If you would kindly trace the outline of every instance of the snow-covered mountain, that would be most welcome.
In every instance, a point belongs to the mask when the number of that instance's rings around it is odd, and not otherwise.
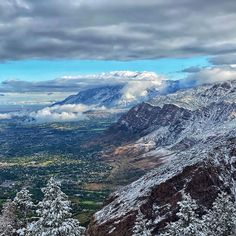
[[[216,102],[219,100],[232,101],[235,95],[235,81],[218,83],[213,86],[210,84],[203,85],[198,87],[194,84],[189,84],[179,80],[165,80],[165,78],[159,76],[152,72],[141,72],[119,71],[117,72],[103,73],[95,75],[86,75],[80,79],[91,81],[93,85],[86,87],[74,95],[69,96],[64,100],[56,103],[53,105],[77,104],[92,105],[97,107],[118,108],[130,108],[135,105],[142,102],[148,102],[153,105],[161,106],[168,103],[177,105],[189,109],[195,109],[202,106],[207,103]],[[177,91],[182,91],[178,93],[174,93]]]
[[[154,169],[136,181],[112,194],[105,207],[100,211],[96,213],[87,231],[87,235],[94,236],[110,235],[115,236],[133,236],[133,229],[140,217],[147,223],[147,228],[155,235],[160,235],[167,222],[177,220],[178,207],[177,202],[181,201],[183,193],[189,193],[197,202],[200,207],[200,215],[205,214],[207,208],[211,208],[212,204],[220,191],[226,191],[236,198],[236,168],[236,81],[228,81],[226,82],[200,86],[196,88],[177,92],[166,96],[159,96],[146,103],[139,104],[121,117],[106,133],[106,140],[122,139],[124,145],[143,149],[142,153],[134,158],[131,151],[126,152],[133,167],[138,160],[143,163],[152,157],[152,162],[156,162],[159,167]],[[120,163],[122,156],[118,156]]]
[[[231,129],[231,125],[234,125],[235,120],[236,92],[236,81],[229,81],[227,82],[210,85],[203,85],[196,88],[181,90],[175,93],[164,96],[158,96],[150,101],[139,104],[131,109],[119,119],[117,123],[112,126],[108,135],[114,131],[116,135],[120,133],[122,137],[126,137],[130,139],[134,138],[148,141],[153,140],[161,140],[160,142],[166,145],[168,144],[167,139],[168,141],[173,134],[175,139],[172,142],[177,142],[186,138],[195,137],[203,132],[205,137],[207,131],[211,130],[212,128],[222,130],[221,127],[227,128]]]
[[[104,106],[108,108],[129,108],[141,102],[150,100],[160,94],[164,94],[172,92],[180,89],[177,85],[178,81],[168,81],[152,72],[138,72],[121,71],[117,72],[103,73],[102,74],[86,76],[88,80],[96,81],[95,85],[84,89],[77,94],[70,96],[64,100],[53,105],[75,104],[79,104],[92,105],[98,107]]]
[[[83,90],[77,94],[76,95],[72,95],[67,98],[61,102],[56,103],[56,105],[75,104],[95,105],[99,107],[103,106],[108,107],[113,107],[117,106],[120,101],[121,103],[122,95],[122,90],[125,86],[123,84],[120,84],[116,85],[107,85],[90,88]]]
[[[93,220],[89,226],[87,235],[94,236],[99,236],[108,235],[115,236],[124,235],[131,236],[140,212],[145,222],[149,222],[147,228],[151,230],[153,235],[159,235],[166,223],[170,221],[175,221],[178,210],[177,202],[181,201],[183,192],[188,193],[200,204],[201,214],[204,214],[205,210],[211,206],[220,191],[226,191],[230,193],[234,196],[235,192],[236,139],[235,138],[236,134],[234,130],[232,133],[222,137],[214,138],[206,144],[202,143],[197,145],[193,148],[180,153],[176,152],[168,156],[168,161],[158,168],[150,172],[138,180],[112,194],[108,200],[108,204],[100,211],[95,214]]]
[[[220,83],[202,85],[194,88],[187,89],[183,89],[176,93],[168,95],[162,96],[158,96],[149,101],[149,103],[153,105],[162,106],[165,104],[174,104],[178,106],[192,110],[205,106],[213,102],[218,102],[222,101],[229,102],[233,102],[235,101],[236,91],[236,80],[231,80],[233,81],[218,82]],[[178,83],[178,81],[175,82]]]

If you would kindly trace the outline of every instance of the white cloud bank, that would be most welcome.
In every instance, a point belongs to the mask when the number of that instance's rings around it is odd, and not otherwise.
[[[127,82],[122,91],[123,95],[122,94],[122,99],[126,100],[128,102],[134,101],[139,98],[147,96],[148,92],[149,89],[154,88],[162,89],[163,83],[163,82],[166,78],[165,77],[152,72],[144,72],[141,74],[136,78],[135,76]]]
[[[103,114],[109,113],[113,113],[113,114],[122,111],[119,109],[109,109],[103,106],[102,107],[90,106],[82,104],[68,104],[64,105],[57,105],[50,107],[46,107],[44,108],[27,114],[23,113],[20,113],[16,114],[20,117],[21,116],[27,116],[29,122],[43,123],[64,122],[72,122],[90,119],[89,115],[85,113],[92,110],[92,112],[101,111],[105,113]]]
[[[92,107],[81,104],[69,104],[65,105],[58,105],[51,107],[47,107],[37,111],[31,112],[29,115],[29,117],[34,119],[35,121],[40,123],[55,122],[70,122],[75,121],[88,119],[88,118],[83,112],[90,110]]]
[[[11,119],[12,117],[13,116],[9,113],[0,113],[0,120]]]
[[[70,122],[84,120],[89,119],[87,115],[83,112],[96,109],[96,108],[92,106],[88,106],[81,104],[67,104],[65,105],[58,105],[50,107],[45,107],[45,108],[34,111],[23,111],[4,113],[0,113],[0,120],[8,120],[14,118],[23,118],[24,122],[35,123],[43,123],[64,122]],[[101,110],[106,110],[102,106]]]
[[[188,83],[194,82],[196,84],[194,85],[199,85],[209,83],[213,83],[231,80],[236,80],[236,67],[234,66],[223,66],[225,67],[220,67],[204,68],[195,73],[191,73],[187,78],[182,81],[183,83],[187,82]]]

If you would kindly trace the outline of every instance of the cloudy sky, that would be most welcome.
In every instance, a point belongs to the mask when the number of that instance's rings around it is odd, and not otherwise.
[[[169,79],[181,79],[187,77],[210,81],[214,78],[235,78],[236,50],[236,32],[235,28],[236,16],[236,0],[145,0],[43,0],[38,1],[26,0],[5,0],[0,2],[0,93],[35,92],[35,86],[38,92],[63,92],[65,87],[67,92],[75,92],[75,87],[70,80],[66,81],[63,79],[81,75],[121,70],[140,71],[152,71]]]

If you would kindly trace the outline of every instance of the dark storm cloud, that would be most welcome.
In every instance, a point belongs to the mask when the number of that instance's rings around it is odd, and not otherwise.
[[[217,56],[223,54],[236,52],[236,33],[235,29],[236,15],[236,5],[235,0],[222,1],[218,0],[145,0],[121,0],[117,1],[105,0],[43,0],[39,1],[21,0],[8,0],[0,2],[0,60],[40,58],[112,59],[117,60],[150,59],[166,57],[183,57],[203,55]]]
[[[209,59],[210,62],[215,65],[231,65],[236,64],[236,53],[234,54],[229,53],[231,54],[222,55],[213,57]]]
[[[196,73],[202,70],[200,69],[202,68],[198,67],[192,66],[194,67],[189,67],[182,70],[181,72],[186,73]]]
[[[78,80],[74,79],[65,79],[61,78],[63,79],[59,79],[44,81],[34,82],[15,80],[7,80],[2,82],[0,86],[0,92],[18,92],[22,93],[33,92],[78,92],[78,90],[86,86],[88,86],[88,83],[83,82],[82,78]]]

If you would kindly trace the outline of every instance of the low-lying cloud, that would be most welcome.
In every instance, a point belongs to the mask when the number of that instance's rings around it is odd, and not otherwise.
[[[33,82],[8,80],[3,82],[0,86],[0,92],[4,94],[8,93],[11,94],[16,93],[20,94],[37,93],[55,93],[54,96],[48,96],[49,100],[55,99],[57,97],[63,97],[63,93],[66,96],[77,93],[88,88],[95,87],[120,84],[124,86],[123,91],[123,98],[127,100],[134,100],[138,97],[143,97],[147,95],[148,89],[157,88],[160,90],[163,88],[168,77],[163,76],[152,72],[144,72],[122,71],[115,71],[115,72],[96,74],[73,76],[65,76],[54,80]],[[183,87],[189,87],[207,83],[215,83],[213,82],[236,79],[235,75],[236,67],[233,65],[224,65],[226,66],[200,67],[192,67],[184,69],[182,72],[187,73],[186,79],[179,80]]]
[[[155,89],[161,90],[164,84],[163,83],[164,80],[156,81],[155,80],[153,81],[149,80],[151,81],[142,81],[130,82],[125,85],[122,91],[122,99],[123,99],[128,102],[131,102],[139,99],[148,95],[148,90],[157,88]]]
[[[104,113],[104,115],[114,113],[120,112],[120,110],[118,109],[113,109],[111,108],[109,109],[103,106],[99,107],[99,106],[92,105],[90,106],[82,104],[67,104],[63,105],[56,105],[39,109],[34,111],[24,110],[15,112],[1,113],[0,114],[0,120],[6,120],[15,119],[26,124],[31,123],[33,124],[61,122],[74,122],[78,121],[87,120],[91,118],[90,115],[90,111],[93,115],[93,112],[95,112],[99,111]]]
[[[0,120],[11,119],[12,117],[13,116],[9,113],[0,113]]]
[[[186,82],[191,83],[191,82],[197,86],[198,85],[217,82],[231,80],[236,80],[236,68],[235,68],[231,66],[226,66],[224,67],[219,67],[205,68],[195,73],[190,74],[187,78],[182,81],[183,83]]]
[[[119,109],[107,108],[103,106],[99,106],[93,105],[90,106],[82,104],[67,104],[63,105],[55,105],[50,107],[46,107],[42,109],[33,112],[27,113],[18,113],[18,116],[23,116],[27,117],[27,121],[25,122],[42,123],[67,122],[73,122],[91,119],[90,115],[90,111],[92,113],[96,113],[97,111],[102,112],[105,116],[109,114],[112,114],[122,112]]]
[[[121,99],[125,100],[127,102],[131,102],[139,99],[143,97],[147,96],[148,90],[152,88],[157,88],[161,89],[163,82],[166,78],[165,77],[161,75],[157,75],[156,73],[152,72],[141,72],[143,73],[137,72],[123,72],[124,74],[120,74],[120,78],[119,80],[117,76],[117,83],[120,82],[124,84],[124,86],[121,92],[122,92],[122,97]],[[126,80],[125,78],[125,74],[127,74]]]
[[[70,122],[74,121],[85,120],[89,118],[83,112],[87,111],[94,108],[92,107],[81,104],[68,104],[66,105],[58,105],[50,107],[47,107],[37,111],[31,112],[28,116],[39,123],[58,122]]]

